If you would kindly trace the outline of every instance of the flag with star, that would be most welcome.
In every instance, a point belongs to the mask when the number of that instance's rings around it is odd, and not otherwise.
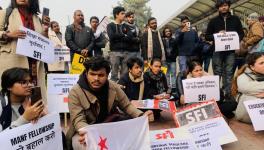
[[[109,123],[90,125],[84,128],[87,133],[86,136],[87,150],[150,150],[149,128],[148,121],[147,117],[143,116],[144,117],[141,117],[124,121]]]

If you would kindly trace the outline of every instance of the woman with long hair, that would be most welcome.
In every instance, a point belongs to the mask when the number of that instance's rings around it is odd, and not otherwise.
[[[32,78],[34,85],[40,85],[42,88],[42,93],[45,93],[45,79],[44,64],[34,59],[24,56],[16,54],[17,41],[26,37],[26,33],[20,30],[21,25],[22,26],[29,29],[39,33],[47,37],[50,20],[48,16],[43,16],[42,20],[38,17],[39,11],[39,0],[11,0],[10,7],[4,10],[0,10],[0,69],[0,76],[4,70],[15,67],[29,68],[29,72]]]
[[[251,121],[244,105],[244,101],[258,99],[263,99],[264,97],[264,53],[262,52],[257,52],[248,55],[246,60],[247,64],[239,71],[239,73],[235,79],[235,82],[233,82],[233,86],[232,91],[233,95],[237,96],[238,105],[237,107],[236,114],[236,118],[241,121],[247,123],[251,123]]]

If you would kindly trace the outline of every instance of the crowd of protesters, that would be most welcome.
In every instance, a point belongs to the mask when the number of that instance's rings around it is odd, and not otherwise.
[[[11,6],[0,11],[0,74],[1,78],[0,107],[0,131],[16,127],[38,119],[48,113],[45,108],[47,100],[45,95],[46,91],[45,80],[46,73],[69,73],[70,63],[62,62],[46,65],[42,62],[28,57],[16,54],[16,46],[19,38],[25,38],[26,33],[18,29],[22,26],[37,32],[54,42],[56,47],[69,47],[71,62],[75,53],[89,58],[84,64],[85,70],[80,76],[78,83],[72,88],[69,94],[69,106],[71,122],[70,128],[67,134],[67,148],[81,149],[85,143],[84,136],[80,129],[87,125],[138,117],[144,115],[149,116],[149,121],[158,120],[160,116],[160,111],[141,111],[131,104],[132,100],[155,99],[172,99],[178,107],[186,105],[184,95],[182,80],[186,79],[204,77],[208,76],[210,61],[212,62],[213,75],[218,75],[222,82],[220,89],[220,99],[217,103],[223,115],[228,118],[235,117],[242,122],[251,123],[250,119],[243,104],[244,101],[260,98],[264,99],[264,53],[256,51],[256,46],[264,37],[264,18],[255,13],[248,15],[247,20],[248,28],[243,28],[240,19],[230,12],[231,1],[227,0],[220,0],[215,3],[220,14],[209,21],[207,30],[200,34],[190,26],[190,19],[186,16],[181,16],[181,26],[173,32],[169,27],[165,27],[161,33],[157,27],[158,23],[156,18],[150,17],[146,23],[146,27],[143,31],[138,27],[135,20],[137,16],[131,11],[126,12],[124,8],[120,6],[113,8],[114,21],[108,24],[106,28],[108,40],[103,32],[97,30],[100,21],[98,17],[94,16],[90,18],[90,28],[85,24],[84,15],[81,10],[76,10],[73,15],[74,22],[66,27],[65,38],[60,30],[59,22],[53,21],[47,16],[38,17],[39,12],[39,1],[19,0],[11,0]],[[229,32],[231,31],[238,33],[240,41],[240,50],[235,50],[218,52],[214,51],[215,44],[213,34]],[[29,97],[33,86],[41,86],[42,102],[31,104]],[[108,41],[110,46],[109,58],[104,58],[103,51]],[[123,112],[123,116],[113,117],[119,110]],[[162,70],[163,65],[168,69],[166,75]],[[107,75],[111,75],[109,80]]]

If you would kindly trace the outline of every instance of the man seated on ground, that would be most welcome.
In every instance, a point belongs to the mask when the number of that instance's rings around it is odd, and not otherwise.
[[[110,63],[102,57],[93,57],[84,63],[85,70],[80,76],[79,80],[75,86],[71,90],[69,94],[69,106],[71,122],[70,128],[67,134],[68,146],[73,146],[74,149],[77,150],[85,148],[85,134],[81,130],[82,128],[92,124],[96,124],[105,122],[109,122],[110,118],[116,114],[116,106],[120,109],[126,114],[133,118],[145,115],[149,117],[149,122],[154,120],[152,111],[147,111],[144,113],[133,106],[129,101],[127,97],[119,85],[107,79],[110,72]]]
[[[129,72],[122,76],[123,77],[119,80],[118,84],[120,84],[128,98],[130,99],[128,100],[140,100],[144,99],[144,87],[143,68],[143,61],[139,58],[135,57],[131,57],[127,62],[128,71]]]

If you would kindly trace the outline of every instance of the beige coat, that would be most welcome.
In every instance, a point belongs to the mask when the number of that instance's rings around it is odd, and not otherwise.
[[[90,124],[94,124],[96,122],[96,118],[99,114],[100,108],[98,99],[92,94],[88,91],[84,89],[83,88],[83,92],[81,88],[77,83],[71,90],[69,94],[69,107],[71,122],[70,128],[67,133],[68,144],[70,143],[71,139],[76,132],[80,129]],[[109,88],[108,93],[109,91],[108,104],[108,112],[110,113],[115,106],[117,106],[124,112],[134,118],[138,117],[139,115],[143,113],[143,112],[139,110],[132,105],[123,91],[119,86],[119,85],[111,81],[109,81]],[[87,99],[84,93],[85,92],[87,96]]]
[[[48,34],[50,40],[53,41],[55,46],[59,47],[66,46],[66,43],[64,38],[63,37],[61,42],[60,39],[59,39],[54,31],[50,30]],[[57,63],[49,64],[48,65],[48,71],[65,71],[66,68],[64,67],[67,65],[64,65],[68,62],[55,62]]]
[[[0,76],[1,76],[3,72],[7,69],[14,67],[30,68],[29,67],[28,61],[27,57],[21,55],[17,55],[16,52],[17,40],[13,40],[5,44],[1,44],[0,47]],[[9,23],[8,28],[7,30],[11,32],[18,30],[23,25],[18,9],[14,8],[9,18]],[[46,95],[45,76],[44,65],[42,62],[38,62],[38,82],[39,86],[41,86],[43,100],[46,101]],[[2,34],[5,32],[4,29],[6,11],[4,10],[0,10],[0,39],[2,38]],[[36,33],[37,32],[42,33],[42,26],[40,22],[39,17],[35,15],[33,15],[33,21]]]
[[[236,118],[242,122],[251,123],[251,120],[244,105],[244,101],[253,100],[258,99],[255,95],[261,92],[264,92],[264,83],[263,81],[261,82],[254,80],[253,80],[244,73],[237,78],[237,80],[238,92],[242,93],[238,100],[239,101],[238,104],[236,111]],[[255,79],[255,76],[249,68],[248,68],[244,71],[247,73],[254,79]]]
[[[258,22],[253,23],[249,28],[249,30],[247,34],[243,39],[243,41],[247,47],[244,48],[247,48],[251,46],[254,46],[256,44],[264,37],[264,33],[263,28],[260,22],[256,21]]]

